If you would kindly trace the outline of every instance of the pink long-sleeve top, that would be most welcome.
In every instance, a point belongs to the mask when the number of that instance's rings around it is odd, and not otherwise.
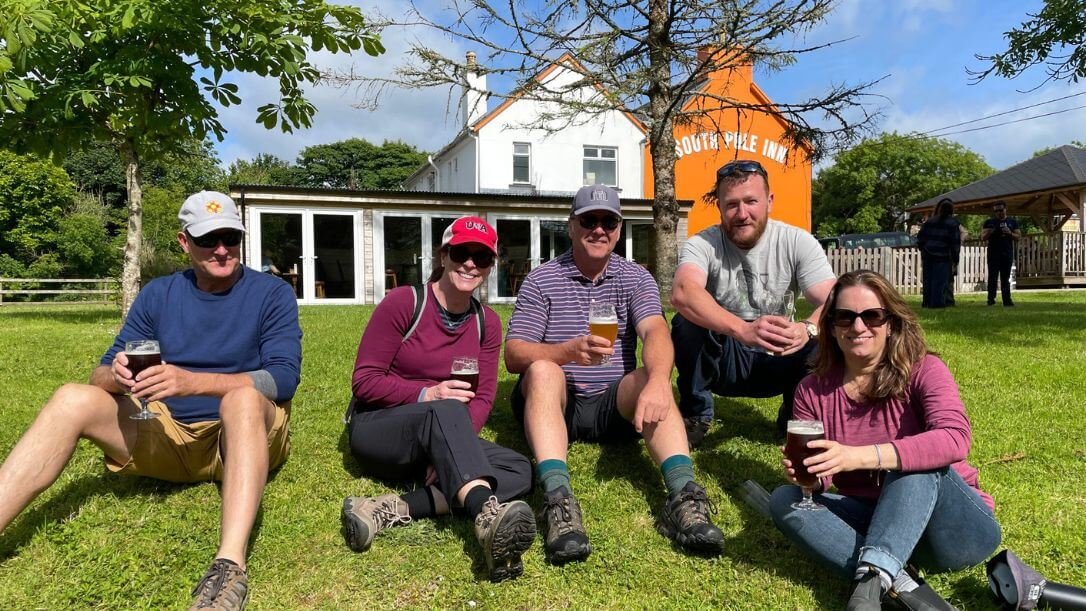
[[[456,330],[450,331],[442,321],[431,285],[427,284],[428,298],[417,327],[408,339],[404,341],[414,308],[412,287],[404,286],[390,291],[374,311],[360,341],[352,381],[354,397],[370,408],[392,408],[418,402],[422,390],[449,379],[452,360],[456,357],[477,357],[479,364],[479,384],[475,396],[467,405],[474,430],[478,433],[484,425],[492,408],[496,393],[498,360],[502,336],[501,322],[497,313],[483,305],[485,324],[484,344],[480,347],[479,330],[474,316],[463,322]]]
[[[971,445],[971,428],[953,376],[943,361],[932,355],[926,355],[913,369],[904,397],[878,402],[857,402],[849,398],[843,387],[843,371],[831,373],[825,377],[807,376],[796,388],[794,418],[823,421],[827,438],[849,446],[861,446],[889,442],[895,446],[903,472],[930,470],[950,465],[967,484],[975,489],[989,508],[994,509],[993,498],[979,489],[978,470],[965,461]],[[823,481],[826,487],[833,483],[841,494],[875,499],[880,495],[879,480],[876,471],[861,470],[840,473]]]

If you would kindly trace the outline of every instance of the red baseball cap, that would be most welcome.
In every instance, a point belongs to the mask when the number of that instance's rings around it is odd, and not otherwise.
[[[481,244],[497,255],[498,238],[495,229],[483,219],[475,216],[460,217],[447,227],[443,235],[441,247],[470,243]]]

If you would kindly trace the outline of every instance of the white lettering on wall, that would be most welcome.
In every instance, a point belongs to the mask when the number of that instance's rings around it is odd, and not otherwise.
[[[678,158],[701,152],[724,150],[733,150],[754,153],[759,153],[765,157],[783,164],[787,159],[790,149],[774,140],[747,132],[734,131],[726,132],[711,132],[705,131],[681,137],[675,141],[675,151]]]

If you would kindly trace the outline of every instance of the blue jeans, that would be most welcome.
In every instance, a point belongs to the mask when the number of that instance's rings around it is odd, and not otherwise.
[[[798,486],[780,486],[771,496],[771,513],[776,526],[792,541],[820,563],[848,579],[852,579],[859,563],[869,564],[883,570],[892,577],[898,576],[907,561],[930,572],[957,570],[979,564],[990,556],[1002,540],[1000,528],[991,511],[976,492],[950,466],[938,470],[906,473],[892,472],[887,474],[878,500],[832,494],[816,494],[815,500],[826,506],[827,510],[815,511],[795,510],[789,505],[803,496]]]
[[[791,416],[795,387],[809,372],[809,363],[813,361],[818,342],[812,339],[800,351],[788,356],[769,355],[759,348],[751,348],[731,337],[711,332],[686,320],[679,313],[672,318],[672,339],[675,346],[675,361],[678,372],[679,408],[683,418],[695,417],[704,421],[712,421],[714,414],[714,396],[766,398],[781,395],[783,399],[777,424],[782,433]]]

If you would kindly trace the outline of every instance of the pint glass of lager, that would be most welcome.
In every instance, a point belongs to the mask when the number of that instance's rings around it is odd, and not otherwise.
[[[450,375],[451,379],[468,382],[470,386],[469,390],[473,393],[477,391],[479,379],[479,370],[477,357],[457,357],[453,359]]]
[[[785,455],[791,463],[795,479],[803,491],[804,498],[791,506],[795,509],[802,510],[819,510],[825,507],[813,501],[812,497],[813,491],[818,486],[818,479],[808,472],[807,468],[803,463],[804,459],[823,452],[823,448],[808,448],[807,443],[811,441],[825,439],[824,426],[821,421],[805,420],[789,420],[787,426],[787,433],[785,449]]]
[[[157,340],[144,339],[126,342],[125,353],[128,360],[127,368],[132,372],[133,381],[136,376],[147,368],[161,364],[160,346]],[[131,419],[143,420],[157,418],[158,414],[148,410],[146,400],[140,399],[141,410],[135,414],[131,415]]]
[[[589,319],[589,334],[607,339],[613,347],[617,336],[618,328],[617,314],[612,303],[594,302],[590,304]],[[610,356],[606,355],[601,358],[600,364],[606,364],[610,362]]]

